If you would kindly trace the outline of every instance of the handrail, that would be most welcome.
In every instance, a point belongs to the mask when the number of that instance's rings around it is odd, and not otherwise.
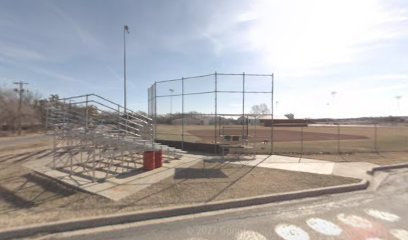
[[[49,112],[47,112],[47,116],[50,120],[50,123],[57,127],[59,123],[66,123],[66,129],[70,131],[74,130],[78,127],[83,127],[88,126],[88,128],[94,135],[99,133],[103,134],[112,131],[116,132],[115,135],[127,137],[126,136],[139,138],[148,141],[152,141],[153,137],[153,126],[152,119],[142,114],[131,111],[133,110],[121,111],[123,107],[105,98],[95,94],[85,94],[61,99],[48,105]],[[91,114],[87,114],[87,107],[93,107],[99,114],[95,115]],[[101,124],[108,127],[107,129],[93,128]],[[90,125],[86,125],[87,121]]]
[[[73,99],[86,97],[93,96],[99,98],[112,104],[120,108],[121,109],[125,109],[123,106],[108,99],[96,94],[92,93],[90,94],[80,95],[71,97],[63,98],[59,99],[59,101],[64,101]],[[151,121],[153,120],[147,116],[133,111],[129,109],[126,109],[127,112],[128,111],[132,113],[143,117]]]

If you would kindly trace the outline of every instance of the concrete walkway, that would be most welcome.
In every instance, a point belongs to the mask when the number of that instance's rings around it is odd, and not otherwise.
[[[234,164],[241,164],[245,165],[285,170],[292,171],[313,173],[317,174],[332,175],[362,179],[366,180],[370,180],[372,176],[367,174],[367,170],[370,170],[374,167],[379,166],[374,164],[363,162],[334,162],[319,160],[283,156],[275,155],[270,156],[266,155],[257,155],[255,160],[230,161]]]

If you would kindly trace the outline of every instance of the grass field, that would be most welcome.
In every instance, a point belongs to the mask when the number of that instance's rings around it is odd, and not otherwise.
[[[303,154],[330,153],[377,152],[400,151],[408,151],[408,125],[392,126],[382,126],[374,127],[373,125],[351,126],[335,126],[330,126],[288,127],[275,127],[273,130],[273,137],[274,141],[273,146],[274,153],[296,153]],[[241,135],[242,127],[238,125],[234,126],[230,126],[226,129],[215,129],[214,126],[194,125],[186,125],[184,128],[184,141],[189,142],[214,143],[216,138],[218,143],[222,143],[222,135]],[[250,126],[248,130],[248,141],[256,147],[258,153],[267,153],[271,152],[270,135],[271,128],[260,126]],[[183,129],[181,125],[157,125],[157,139],[181,141]]]

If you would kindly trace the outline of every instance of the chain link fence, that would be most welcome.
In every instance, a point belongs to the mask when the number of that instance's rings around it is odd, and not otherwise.
[[[274,74],[230,74],[214,73],[206,75],[155,82],[148,90],[149,102],[148,112],[155,125],[154,134],[155,140],[186,150],[203,150],[209,153],[220,154],[224,145],[240,145],[257,154],[278,154],[297,155],[301,156],[311,154],[334,154],[367,152],[408,151],[408,120],[401,117],[386,117],[382,118],[338,120],[334,119],[293,119],[274,116]]]

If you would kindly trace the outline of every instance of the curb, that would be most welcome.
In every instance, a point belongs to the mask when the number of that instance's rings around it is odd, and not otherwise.
[[[258,205],[282,201],[293,200],[302,198],[315,197],[328,194],[334,194],[367,189],[369,183],[367,180],[363,180],[358,183],[312,189],[308,190],[266,195],[232,200],[226,200],[209,203],[193,205],[189,205],[181,207],[173,207],[154,210],[150,210],[121,214],[116,214],[98,217],[76,219],[65,221],[59,221],[51,223],[40,224],[0,230],[0,239],[7,239],[27,237],[39,234],[47,234],[77,230],[119,224],[170,217],[227,209],[245,207],[253,205]]]
[[[374,167],[370,170],[367,171],[367,174],[372,175],[377,171],[380,171],[394,169],[404,168],[408,168],[408,163],[404,163],[400,164],[386,165],[382,166]]]

